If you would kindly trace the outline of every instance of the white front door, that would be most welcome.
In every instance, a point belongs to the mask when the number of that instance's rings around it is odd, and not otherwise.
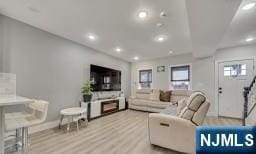
[[[247,60],[242,60],[232,61],[220,62],[218,68],[219,73],[218,82],[218,86],[219,112],[219,116],[222,116],[236,118],[242,118],[243,108],[244,101],[243,94],[244,87],[249,86],[250,83],[253,77],[254,67],[254,61],[253,59],[249,59]]]

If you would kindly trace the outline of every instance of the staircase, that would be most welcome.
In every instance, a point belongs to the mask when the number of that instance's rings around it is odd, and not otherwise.
[[[244,103],[243,120],[243,126],[250,125],[256,125],[256,75],[249,86],[250,87],[245,87],[244,90],[243,94],[244,98]]]

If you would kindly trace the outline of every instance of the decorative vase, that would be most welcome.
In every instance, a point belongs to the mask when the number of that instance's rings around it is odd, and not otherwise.
[[[92,98],[92,95],[83,95],[84,102],[90,102]]]

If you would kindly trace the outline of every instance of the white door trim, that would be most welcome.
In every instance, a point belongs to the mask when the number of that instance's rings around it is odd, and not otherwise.
[[[228,62],[234,61],[247,60],[253,60],[254,73],[256,73],[255,66],[256,57],[254,56],[250,56],[252,57],[243,57],[227,59],[219,60],[215,60],[215,69],[214,67],[215,73],[215,85],[214,89],[215,93],[215,107],[216,115],[219,116],[219,102],[218,87],[219,83],[218,85],[219,79],[219,63]]]

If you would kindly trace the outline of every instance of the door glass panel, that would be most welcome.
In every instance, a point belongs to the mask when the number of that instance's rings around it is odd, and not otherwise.
[[[235,77],[239,76],[243,76],[247,74],[246,72],[247,68],[246,64],[233,64],[235,65],[230,65],[224,66],[224,76],[231,76]]]
[[[229,71],[224,71],[224,76],[231,76],[231,72]]]
[[[236,70],[232,70],[231,72],[231,76],[236,76],[237,75],[237,71]]]
[[[242,64],[241,67],[241,69],[246,69],[246,64]]]
[[[241,73],[241,75],[246,75],[246,70],[242,70]]]
[[[231,69],[231,67],[229,66],[225,66],[224,69],[224,71],[230,71]]]

